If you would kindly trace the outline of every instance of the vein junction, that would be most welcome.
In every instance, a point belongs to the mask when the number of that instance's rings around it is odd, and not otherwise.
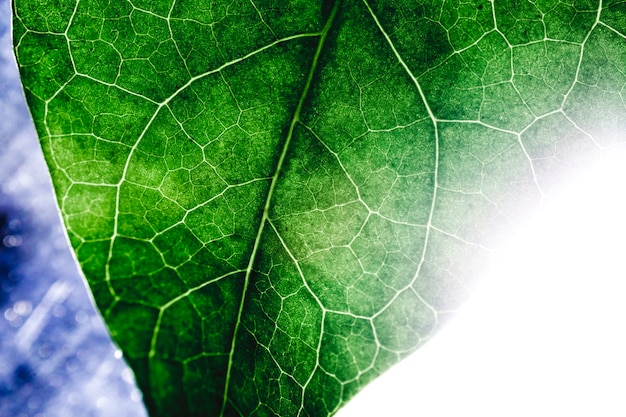
[[[516,225],[522,200],[539,204],[555,166],[578,165],[577,155],[596,155],[616,141],[609,130],[622,131],[626,114],[619,90],[596,79],[592,61],[608,62],[602,70],[621,80],[624,65],[608,46],[624,49],[624,29],[609,7],[581,10],[562,4],[545,10],[530,2],[522,12],[503,2],[443,3],[432,10],[363,0],[344,0],[325,5],[290,3],[286,10],[258,0],[195,2],[191,0],[149,3],[132,0],[110,10],[91,0],[70,1],[58,16],[17,16],[15,39],[23,76],[44,70],[48,81],[26,87],[31,109],[40,115],[38,126],[72,244],[113,334],[135,370],[149,409],[156,415],[331,415],[361,387],[426,341],[440,321],[463,304],[476,271],[498,242],[494,225]],[[594,122],[581,116],[591,112],[598,116]]]

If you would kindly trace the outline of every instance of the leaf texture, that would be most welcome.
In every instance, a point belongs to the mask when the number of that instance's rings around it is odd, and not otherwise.
[[[14,23],[15,47],[25,91],[50,171],[67,232],[99,308],[134,372],[152,416],[330,416],[372,379],[423,344],[462,303],[503,233],[538,204],[559,177],[624,141],[626,126],[626,21],[623,4],[615,0],[601,2],[513,1],[231,0],[15,0]]]

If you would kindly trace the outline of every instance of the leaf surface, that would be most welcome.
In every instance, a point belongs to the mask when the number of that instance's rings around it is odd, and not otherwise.
[[[99,308],[137,378],[152,416],[331,416],[364,385],[425,342],[462,303],[503,233],[540,202],[561,176],[624,140],[626,125],[626,21],[622,3],[499,1],[281,1],[15,0],[14,41],[22,78],[70,240]]]

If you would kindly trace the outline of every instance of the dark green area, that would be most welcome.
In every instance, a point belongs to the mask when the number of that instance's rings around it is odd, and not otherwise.
[[[425,1],[193,0],[97,0],[65,1],[15,0],[14,44],[25,90],[72,246],[113,337],[134,370],[152,416],[329,416],[378,375],[425,343],[466,299],[485,268],[491,252],[564,177],[626,138],[626,11],[623,1],[576,1],[480,0]]]

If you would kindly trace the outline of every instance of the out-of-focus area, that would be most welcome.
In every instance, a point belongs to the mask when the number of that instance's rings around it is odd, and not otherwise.
[[[499,253],[490,278],[449,326],[419,351],[375,381],[338,413],[340,417],[398,416],[451,417],[476,415],[481,417],[626,416],[626,335],[623,330],[626,320],[626,152],[611,151],[599,164],[563,190],[562,196],[546,201],[540,215]],[[94,309],[66,241],[39,146],[23,97],[11,47],[9,0],[0,0],[0,417],[142,417],[146,414],[132,376]]]
[[[64,235],[38,142],[25,104],[11,47],[10,0],[0,0],[0,417],[84,417],[91,416],[140,417],[146,415],[132,374],[122,359],[121,352],[112,344],[101,319],[94,309],[70,252]]]

